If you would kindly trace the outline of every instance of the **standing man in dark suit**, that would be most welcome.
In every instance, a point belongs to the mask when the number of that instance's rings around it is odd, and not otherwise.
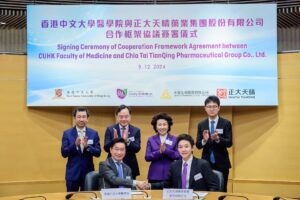
[[[84,190],[84,183],[85,177],[87,173],[94,170],[93,156],[99,157],[101,153],[98,132],[90,128],[86,127],[89,117],[89,110],[85,107],[78,107],[74,109],[73,114],[76,126],[65,131],[64,131],[62,140],[61,153],[64,158],[68,157],[68,160],[66,168],[66,177],[65,175],[67,191],[69,192],[73,191]]]
[[[117,124],[115,124],[107,128],[105,134],[104,147],[105,151],[109,153],[108,156],[109,157],[111,156],[110,152],[110,148],[112,140],[115,138],[122,138],[125,140],[126,144],[126,154],[123,160],[124,164],[125,163],[131,168],[132,172],[132,178],[136,180],[136,176],[140,175],[138,163],[136,156],[136,152],[137,154],[140,150],[141,148],[140,146],[141,140],[140,129],[131,125],[130,123],[131,117],[131,108],[125,105],[120,105],[116,111],[116,116]]]
[[[123,159],[126,153],[126,145],[127,145],[124,139],[122,138],[115,138],[109,143],[111,144],[110,151],[111,157],[107,158],[107,160],[103,162],[100,162],[99,169],[100,181],[99,179],[100,187],[101,189],[106,188],[117,188],[122,187],[133,188],[137,187],[140,188],[144,186],[142,185],[147,183],[145,182],[137,181],[132,179],[132,172],[129,166],[124,163]]]
[[[177,143],[178,150],[182,158],[182,159],[173,162],[169,172],[168,177],[165,181],[156,183],[151,183],[151,189],[174,188],[191,189],[201,191],[218,191],[219,186],[219,182],[217,176],[213,172],[209,163],[209,162],[203,159],[199,159],[193,156],[194,144],[194,140],[190,135],[186,134],[182,134],[177,137],[176,145]],[[148,185],[142,189],[149,189],[149,185]]]
[[[208,116],[208,118],[198,124],[197,140],[196,144],[197,148],[202,149],[203,147],[202,158],[210,162],[213,169],[217,170],[222,172],[224,177],[224,192],[228,191],[227,190],[227,184],[228,180],[229,170],[231,166],[227,149],[232,146],[232,126],[230,121],[219,116],[218,114],[220,110],[220,99],[216,96],[209,96],[205,101],[205,110]]]

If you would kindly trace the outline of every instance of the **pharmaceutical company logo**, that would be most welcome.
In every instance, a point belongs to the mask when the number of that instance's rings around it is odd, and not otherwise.
[[[116,92],[118,97],[118,98],[123,99],[124,99],[127,95],[128,90],[126,89],[120,89],[118,88]]]
[[[227,99],[227,89],[217,89],[217,96],[221,99]]]

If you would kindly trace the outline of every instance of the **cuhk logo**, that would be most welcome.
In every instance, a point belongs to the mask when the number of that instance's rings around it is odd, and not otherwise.
[[[55,89],[55,97],[62,97],[62,89]]]
[[[123,99],[127,96],[127,89],[117,89],[117,94],[118,98]]]
[[[227,99],[227,89],[217,89],[217,96],[221,99]]]

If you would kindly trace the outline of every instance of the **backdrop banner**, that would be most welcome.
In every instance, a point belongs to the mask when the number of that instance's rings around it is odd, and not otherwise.
[[[122,104],[137,106],[201,106],[208,95],[217,95],[221,100],[221,105],[236,106],[278,105],[277,54],[277,27],[276,4],[188,4],[184,5],[28,5],[27,10],[27,106],[75,106],[79,105],[94,106],[116,106]]]

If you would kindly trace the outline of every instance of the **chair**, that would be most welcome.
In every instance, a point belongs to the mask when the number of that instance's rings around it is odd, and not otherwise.
[[[215,170],[212,170],[215,175],[216,173],[217,178],[218,176],[219,184],[219,191],[223,191],[224,185],[224,180],[223,173],[219,171]]]
[[[88,173],[85,178],[85,186],[84,184],[85,191],[95,191],[99,190],[99,180],[100,176],[98,171],[92,171]]]

